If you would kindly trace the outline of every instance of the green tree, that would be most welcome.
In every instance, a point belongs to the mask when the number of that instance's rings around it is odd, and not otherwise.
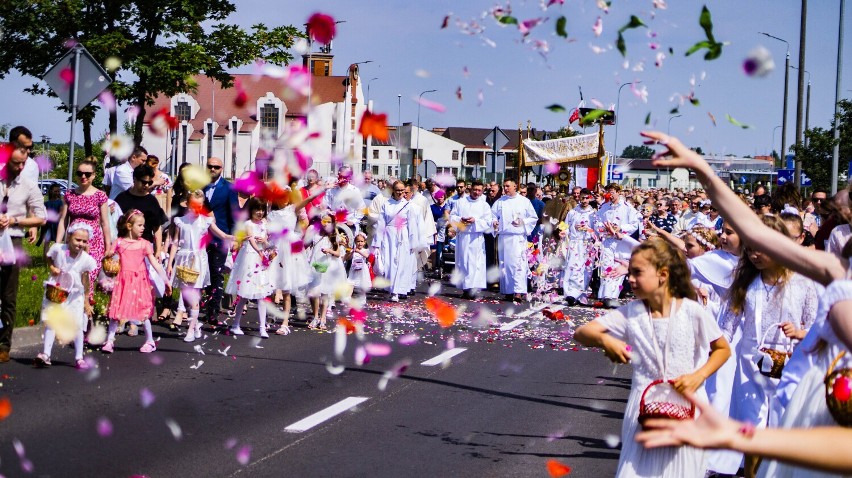
[[[623,150],[621,157],[625,158],[636,159],[650,159],[655,152],[653,149],[645,145],[636,146],[634,145],[630,145]]]
[[[564,138],[576,136],[580,134],[579,132],[570,128],[566,127],[562,127],[555,132],[549,134],[550,139]]]
[[[227,71],[260,59],[275,64],[287,64],[293,59],[289,51],[296,39],[305,35],[293,26],[279,26],[270,28],[263,24],[253,25],[250,31],[224,22],[237,8],[230,0],[209,0],[198,2],[182,0],[65,0],[54,1],[5,0],[0,3],[0,27],[4,32],[3,47],[0,51],[0,80],[13,70],[38,78],[67,51],[69,38],[81,42],[97,60],[119,59],[120,65],[112,74],[115,81],[109,87],[119,104],[139,106],[140,110],[133,128],[135,142],[140,143],[146,110],[160,94],[172,96],[181,92],[196,91],[191,76],[202,73],[214,78],[226,87],[232,86],[233,78]],[[91,105],[80,113],[85,135],[84,142],[85,154],[92,154],[91,125],[97,106]],[[33,94],[53,94],[40,83],[36,83],[25,90]],[[117,132],[118,120],[116,112],[110,112],[110,131]]]
[[[830,189],[831,185],[831,172],[833,149],[836,143],[833,137],[831,128],[824,129],[817,127],[805,131],[808,145],[795,146],[791,148],[797,159],[801,160],[803,170],[811,179],[814,186]],[[852,156],[852,102],[842,99],[839,103],[839,116],[833,120],[838,122],[840,147],[839,162],[839,175],[847,173],[848,163]],[[838,189],[842,189],[844,185],[838,183]]]

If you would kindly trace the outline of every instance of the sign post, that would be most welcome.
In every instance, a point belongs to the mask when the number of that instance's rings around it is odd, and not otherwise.
[[[493,129],[483,141],[492,151],[492,158],[490,171],[493,175],[493,180],[497,182],[497,169],[505,170],[505,156],[502,165],[497,165],[498,152],[509,143],[509,139],[506,135],[500,128],[495,126]]]
[[[69,151],[68,188],[72,185],[75,143],[74,138],[75,128],[78,111],[85,107],[99,95],[112,81],[108,74],[81,44],[77,44],[49,69],[42,78],[54,92],[71,111],[71,125]]]

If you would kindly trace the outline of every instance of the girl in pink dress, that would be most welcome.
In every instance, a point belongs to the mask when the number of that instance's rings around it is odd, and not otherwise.
[[[105,252],[110,246],[111,241],[109,235],[105,236],[103,231],[109,229],[109,209],[107,204],[108,198],[104,192],[94,187],[93,183],[95,178],[95,164],[91,161],[87,160],[79,163],[76,169],[76,178],[80,185],[77,189],[68,190],[63,198],[63,205],[61,209],[56,242],[63,243],[65,239],[65,232],[73,223],[82,223],[91,227],[93,233],[89,240],[88,254],[96,261],[96,268],[90,272],[90,283],[95,284]],[[89,291],[89,299],[93,298],[94,286]]]
[[[149,280],[148,270],[145,262],[146,258],[160,276],[165,279],[165,273],[154,255],[152,244],[141,237],[144,230],[144,215],[138,210],[132,209],[118,220],[119,237],[109,252],[110,257],[114,253],[118,253],[121,267],[115,282],[108,311],[109,323],[107,342],[101,349],[103,353],[113,353],[115,334],[119,323],[128,322],[143,322],[146,334],[146,342],[139,350],[143,353],[151,353],[157,349],[153,338],[150,319],[154,312],[154,304],[153,289]],[[166,283],[166,295],[171,295],[171,285]]]

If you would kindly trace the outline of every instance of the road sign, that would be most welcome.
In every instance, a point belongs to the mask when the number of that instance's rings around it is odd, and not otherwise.
[[[424,180],[428,178],[434,177],[437,173],[436,164],[431,160],[425,160],[418,165],[416,169],[416,173],[421,176]]]
[[[489,133],[483,140],[485,145],[493,151],[494,149],[499,150],[506,146],[509,142],[509,138],[499,127],[495,127]],[[496,142],[496,148],[494,147]]]
[[[67,107],[73,107],[73,86],[77,86],[76,106],[78,111],[86,106],[96,98],[112,81],[108,74],[81,44],[70,50],[57,62],[52,66],[42,78]],[[79,60],[76,76],[75,72],[75,58],[79,52]]]
[[[623,173],[621,172],[615,172],[615,171],[611,173],[611,180],[614,181],[622,181],[623,179]]]
[[[795,169],[785,169],[787,168],[777,170],[777,184],[782,185],[788,182],[792,183],[795,179]],[[812,186],[812,180],[802,171],[801,175],[800,186],[805,187]]]

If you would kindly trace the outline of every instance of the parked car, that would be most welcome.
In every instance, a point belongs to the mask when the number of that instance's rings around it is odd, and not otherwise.
[[[50,178],[48,179],[40,180],[38,184],[41,191],[43,195],[47,195],[49,189],[53,184],[57,184],[60,186],[61,192],[63,196],[67,189],[67,185],[68,181],[65,179]],[[72,189],[78,187],[78,185],[72,182]]]

